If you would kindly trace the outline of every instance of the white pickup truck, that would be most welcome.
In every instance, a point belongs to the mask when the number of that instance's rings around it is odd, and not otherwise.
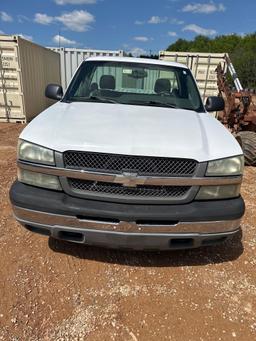
[[[156,250],[163,249],[190,248],[219,243],[240,232],[240,222],[244,212],[244,202],[240,194],[243,170],[243,153],[235,138],[216,120],[207,112],[221,110],[224,106],[223,99],[216,97],[209,97],[204,107],[195,81],[189,69],[181,64],[157,60],[115,57],[96,57],[86,59],[79,67],[65,93],[59,85],[51,84],[46,88],[46,96],[59,101],[33,120],[21,133],[18,144],[18,178],[11,187],[10,197],[16,219],[30,231],[73,242],[115,248]]]

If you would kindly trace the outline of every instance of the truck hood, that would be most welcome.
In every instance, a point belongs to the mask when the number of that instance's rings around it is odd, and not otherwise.
[[[189,158],[202,162],[242,154],[240,146],[224,126],[207,113],[197,113],[193,111],[159,107],[127,105],[122,104],[81,102],[66,103],[58,102],[37,116],[23,131],[20,138],[60,152],[71,150],[101,152],[120,154],[153,156]]]

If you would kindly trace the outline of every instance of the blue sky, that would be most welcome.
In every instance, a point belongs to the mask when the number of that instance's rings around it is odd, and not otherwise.
[[[83,48],[89,48],[117,50],[122,49],[135,53],[157,53],[179,38],[192,39],[199,33],[212,38],[216,35],[234,33],[241,34],[256,32],[256,0],[239,1],[231,0],[214,1],[164,0],[36,0],[0,0],[0,32],[7,34],[21,34],[37,43],[47,46],[58,46],[59,42],[61,46]]]

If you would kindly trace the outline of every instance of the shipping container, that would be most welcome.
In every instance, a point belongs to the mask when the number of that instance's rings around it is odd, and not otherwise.
[[[223,67],[227,67],[224,58],[229,55],[225,53],[208,53],[186,52],[159,51],[159,59],[173,62],[177,62],[185,65],[190,68],[196,80],[201,94],[204,101],[208,96],[218,96],[217,75],[215,71],[219,63],[223,63]]]
[[[19,122],[23,123],[31,121],[38,114],[49,106],[55,102],[49,99],[44,96],[45,88],[48,83],[55,83],[60,84],[60,58],[59,54],[15,35],[0,35],[0,121],[5,122]]]
[[[82,61],[89,57],[96,56],[124,56],[124,50],[99,50],[85,49],[67,48],[49,47],[49,49],[59,53],[60,54],[61,72],[61,82],[63,89],[66,89],[70,81],[76,70]]]

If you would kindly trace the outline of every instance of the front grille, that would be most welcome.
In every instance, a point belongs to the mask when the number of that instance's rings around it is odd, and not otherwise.
[[[198,163],[194,160],[188,159],[168,158],[162,157],[133,156],[127,155],[111,154],[88,152],[68,151],[64,153],[64,163],[66,168],[78,169],[82,169],[90,171],[106,172],[110,173],[121,174],[124,172],[135,173],[139,175],[150,176],[193,176],[195,172]]]
[[[156,198],[182,199],[187,193],[191,187],[189,186],[161,186],[139,185],[136,187],[127,187],[114,183],[98,182],[69,178],[69,184],[72,190],[79,193],[85,194],[85,192],[101,194],[108,194],[115,197],[119,198],[123,197],[150,198]]]

